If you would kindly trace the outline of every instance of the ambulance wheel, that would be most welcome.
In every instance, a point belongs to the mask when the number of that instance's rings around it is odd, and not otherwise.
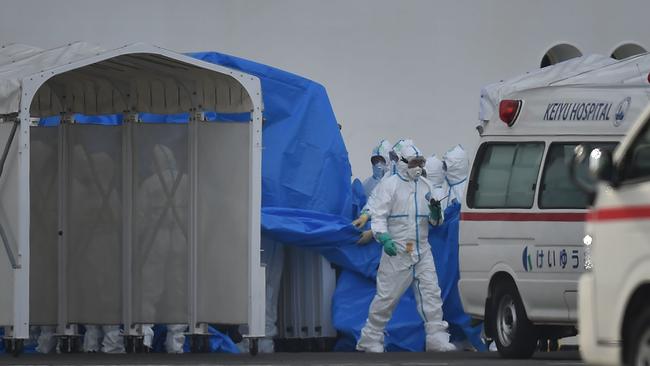
[[[641,316],[635,321],[635,325],[630,326],[632,329],[628,332],[628,336],[623,340],[627,350],[626,359],[626,365],[646,365],[650,364],[650,309],[646,309],[645,311],[641,312]]]
[[[528,319],[518,292],[514,284],[510,282],[502,282],[496,286],[494,301],[492,305],[491,320],[491,332],[497,345],[497,349],[502,357],[507,358],[522,359],[531,357],[537,348],[538,340],[537,333],[535,327]]]
[[[258,354],[259,348],[259,340],[255,338],[250,338],[249,341],[249,351],[250,355],[255,356]]]

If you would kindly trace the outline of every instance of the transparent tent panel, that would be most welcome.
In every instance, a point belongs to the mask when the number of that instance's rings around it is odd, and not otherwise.
[[[67,227],[63,228],[67,246],[67,269],[68,321],[75,323],[119,324],[122,316],[121,307],[122,269],[122,174],[122,129],[108,126],[86,125],[69,125],[68,130],[68,142],[67,157],[69,169],[67,171]]]
[[[35,178],[30,180],[30,322],[35,325],[52,325],[57,323],[58,283],[58,238],[59,224],[58,220],[59,194],[59,176],[58,145],[59,127],[32,127],[30,133],[30,170]]]
[[[133,227],[132,278],[133,320],[137,323],[186,323],[188,318],[188,257],[189,253],[188,234],[189,189],[188,182],[188,124],[136,124],[133,131],[134,173],[134,223]]]
[[[248,224],[250,201],[250,151],[247,143],[250,139],[250,125],[243,123],[197,123],[196,145],[197,243],[195,268],[190,268],[190,167],[189,124],[137,124],[122,127],[76,124],[53,127],[31,127],[31,250],[32,254],[30,315],[32,325],[56,324],[58,297],[63,296],[68,307],[64,311],[67,323],[92,324],[120,324],[124,321],[123,294],[125,282],[131,285],[131,319],[133,323],[187,323],[190,318],[190,274],[196,271],[196,321],[204,323],[245,324],[249,316],[249,250],[250,236]],[[65,284],[59,295],[58,282],[59,248],[63,248]],[[64,208],[59,207],[59,179],[66,183]],[[131,260],[130,278],[123,278],[125,253]],[[130,252],[124,252],[129,244],[124,242],[128,217],[130,217]],[[65,135],[67,142],[61,157],[58,149],[60,134]],[[68,166],[60,172],[60,158]],[[131,194],[131,208],[126,204],[127,194]],[[65,215],[60,226],[59,213]],[[128,182],[131,189],[123,189]]]
[[[237,324],[246,323],[248,316],[249,278],[249,250],[250,232],[248,224],[250,201],[249,183],[251,179],[249,166],[250,152],[248,144],[250,137],[250,125],[246,123],[198,123],[198,148],[197,216],[197,317],[199,322],[207,322]]]

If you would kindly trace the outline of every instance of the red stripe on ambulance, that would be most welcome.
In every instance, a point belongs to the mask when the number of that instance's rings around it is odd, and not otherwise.
[[[650,206],[629,206],[627,207],[603,208],[590,212],[587,217],[587,221],[603,221],[626,220],[631,220],[650,219]]]

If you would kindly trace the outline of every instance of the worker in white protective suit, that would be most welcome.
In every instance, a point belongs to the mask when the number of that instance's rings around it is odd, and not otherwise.
[[[373,148],[370,159],[372,167],[372,175],[363,181],[364,190],[366,197],[370,197],[373,190],[388,171],[389,167],[389,151],[393,148],[389,141],[385,140],[381,140],[379,144]]]
[[[445,177],[448,187],[447,197],[443,202],[443,207],[446,207],[454,202],[463,203],[465,189],[467,182],[467,178],[469,170],[469,162],[467,154],[461,145],[456,145],[447,151],[443,156],[443,162],[445,169]]]
[[[412,284],[417,304],[417,309],[424,321],[426,336],[426,351],[452,351],[456,349],[449,341],[448,325],[443,319],[441,292],[428,239],[428,224],[438,225],[442,224],[442,213],[438,202],[431,198],[433,194],[431,183],[421,176],[426,160],[414,145],[404,143],[395,152],[397,160],[397,174],[386,179],[375,191],[373,195],[375,199],[371,208],[372,221],[371,226],[374,236],[383,247],[383,251],[377,276],[377,292],[370,306],[368,317],[356,347],[358,351],[373,352],[384,352],[384,329],[401,297],[408,287]]]
[[[433,198],[442,203],[446,198],[445,181],[445,172],[443,168],[443,162],[434,154],[427,159],[425,167],[426,173],[426,178],[431,184]],[[444,212],[444,207],[442,207],[442,211]]]
[[[285,255],[284,244],[271,239],[262,234],[261,243],[262,251],[261,262],[265,265],[266,273],[266,298],[265,337],[259,341],[259,353],[274,353],[274,344],[273,339],[278,333],[277,323],[278,315],[278,305],[282,275],[284,266],[284,259]]]
[[[367,201],[370,202],[372,193],[378,184],[386,177],[391,175],[392,165],[389,155],[389,153],[392,149],[391,143],[383,138],[378,145],[373,149],[370,160],[372,165],[373,172],[372,176],[368,177],[363,183],[364,190],[366,195]],[[361,231],[370,217],[368,204],[363,208],[359,217],[352,224]],[[362,232],[357,244],[368,244],[372,239],[372,230],[366,230]]]
[[[137,215],[136,220],[139,225],[138,248],[142,251],[138,257],[141,262],[138,264],[142,281],[141,306],[142,317],[148,319],[159,319],[171,313],[182,313],[186,296],[185,292],[187,281],[186,265],[187,257],[187,206],[186,193],[188,188],[187,175],[179,170],[173,151],[168,147],[161,144],[154,144],[152,151],[149,176],[140,185],[140,198],[136,207]],[[168,353],[182,353],[188,324],[167,324],[167,332],[165,342],[165,348]],[[144,346],[152,348],[152,324],[143,324]]]
[[[397,174],[397,154],[403,146],[408,146],[413,145],[413,141],[409,139],[401,139],[388,150],[389,161],[388,171],[383,177],[382,181],[393,175]],[[353,226],[360,230],[365,227],[366,223],[371,219],[371,207],[374,200],[374,196],[371,191],[371,194],[367,196],[367,200],[366,204],[360,213],[359,217],[352,222]],[[372,240],[372,230],[367,230],[362,232],[360,238],[357,242],[357,244],[366,244]]]
[[[94,146],[95,151],[82,144],[78,144],[73,149],[71,156],[71,165],[77,168],[73,172],[69,194],[73,194],[77,202],[72,205],[79,211],[73,214],[82,220],[77,234],[71,234],[70,241],[85,239],[83,253],[79,254],[85,264],[81,273],[72,273],[71,276],[79,276],[91,274],[93,281],[82,281],[84,288],[80,291],[88,296],[97,296],[111,308],[120,300],[113,297],[113,291],[106,289],[115,286],[111,275],[96,269],[104,269],[106,262],[114,262],[106,258],[112,258],[120,253],[113,248],[121,243],[120,233],[115,231],[114,223],[116,219],[113,209],[121,205],[117,184],[120,174],[117,170],[120,166],[113,160],[121,147],[108,144]],[[125,349],[120,325],[116,324],[109,325],[85,324],[86,331],[84,335],[83,346],[84,352],[125,353]],[[82,228],[87,223],[88,227]]]

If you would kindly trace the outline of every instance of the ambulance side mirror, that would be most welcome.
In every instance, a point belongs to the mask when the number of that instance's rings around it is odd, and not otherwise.
[[[594,148],[589,155],[589,160],[588,165],[590,174],[597,180],[606,182],[612,185],[615,183],[615,178],[612,154],[611,150],[600,148]]]

